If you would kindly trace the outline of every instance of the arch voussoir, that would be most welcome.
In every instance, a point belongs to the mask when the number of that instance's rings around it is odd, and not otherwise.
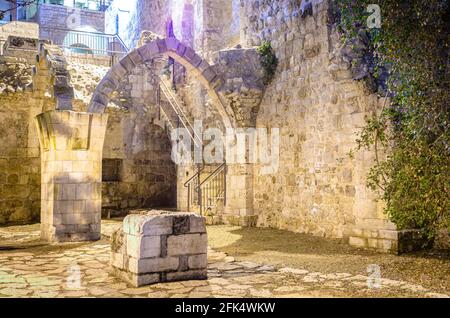
[[[218,95],[217,91],[224,83],[223,79],[217,74],[214,68],[191,48],[185,45],[173,36],[165,39],[157,39],[131,51],[116,64],[112,67],[96,88],[88,108],[88,112],[97,113],[104,112],[109,102],[112,93],[119,88],[120,81],[126,76],[131,73],[135,67],[153,59],[159,55],[164,54],[175,59],[179,63],[185,67],[194,74],[202,84],[208,87],[208,92],[218,103],[218,109],[224,121],[225,126],[229,127],[233,126],[234,119],[233,112],[222,104]]]

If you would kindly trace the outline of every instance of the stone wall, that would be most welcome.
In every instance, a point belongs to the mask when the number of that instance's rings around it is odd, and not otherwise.
[[[113,215],[131,208],[165,206],[174,206],[176,198],[176,168],[170,157],[170,143],[167,133],[160,125],[159,112],[153,87],[149,84],[145,69],[141,69],[123,80],[122,94],[115,99],[108,109],[109,118],[104,147],[104,159],[116,159],[121,161],[121,169],[116,180],[104,182],[102,186],[103,206],[104,215]],[[26,59],[9,56],[0,57],[0,140],[4,146],[0,151],[0,224],[39,222],[41,192],[40,187],[41,171],[39,143],[34,117],[44,111],[55,109],[57,105],[56,99],[52,95],[49,75],[45,72],[37,73],[32,81],[32,65],[29,61],[35,61],[37,52],[29,51]],[[67,68],[70,75],[70,84],[73,88],[73,110],[85,112],[95,87],[110,68],[97,65],[96,61],[81,61],[72,57],[68,59]]]
[[[175,36],[184,43],[195,49],[199,54],[208,59],[211,53],[229,47],[239,44],[240,30],[240,0],[156,0],[148,1],[130,0],[125,3],[115,0],[105,13],[106,33],[115,34],[118,25],[118,33],[130,49],[136,47],[142,31],[147,30],[166,37],[166,24],[169,18],[172,18]]]
[[[263,40],[270,41],[280,62],[275,77],[266,90],[257,119],[257,127],[280,127],[280,163],[278,171],[272,174],[264,174],[258,165],[254,171],[254,209],[258,217],[258,225],[277,228],[323,236],[348,239],[352,245],[373,247],[383,250],[394,250],[397,245],[395,227],[383,214],[383,204],[365,185],[366,175],[374,159],[370,152],[358,152],[353,160],[348,156],[348,152],[355,147],[356,133],[365,124],[364,117],[377,110],[384,101],[371,92],[363,81],[355,81],[350,61],[341,58],[343,49],[340,45],[339,36],[329,25],[327,1],[318,1],[313,7],[312,15],[300,10],[300,1],[285,0],[274,2],[256,0],[242,2],[246,18],[241,24],[243,43],[250,46],[260,45]]]
[[[67,29],[74,30],[78,30],[94,32],[105,32],[105,16],[104,12],[89,10],[83,10],[71,7],[67,7],[59,5],[45,4],[40,4],[36,20],[40,27],[40,39],[47,39],[59,44],[63,44],[64,40],[67,35]]]
[[[174,207],[176,203],[176,168],[170,157],[171,149],[171,143],[165,130],[159,126],[152,123],[150,117],[146,115],[142,116],[134,112],[127,112],[115,110],[108,110],[110,117],[108,124],[104,154],[104,159],[120,159],[120,171],[117,179],[113,181],[103,181],[103,211],[110,214],[123,213],[131,208],[144,207]]]
[[[0,224],[8,223],[13,224],[39,221],[40,203],[40,168],[39,145],[34,124],[32,118],[42,110],[42,106],[39,101],[33,98],[33,94],[30,90],[32,67],[25,59],[10,57],[0,57],[0,142],[2,146],[0,150]]]

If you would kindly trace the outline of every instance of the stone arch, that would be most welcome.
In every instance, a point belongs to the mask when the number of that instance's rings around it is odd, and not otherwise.
[[[88,108],[88,112],[95,113],[103,113],[109,102],[111,94],[118,89],[121,79],[131,73],[134,68],[160,55],[167,55],[182,65],[198,79],[203,84],[217,109],[222,119],[224,126],[228,128],[236,127],[235,122],[234,113],[230,106],[224,104],[221,100],[218,94],[219,89],[224,83],[223,79],[217,74],[213,66],[210,66],[208,62],[200,57],[193,49],[185,45],[176,38],[172,37],[163,39],[157,39],[133,50],[112,67],[96,88]]]

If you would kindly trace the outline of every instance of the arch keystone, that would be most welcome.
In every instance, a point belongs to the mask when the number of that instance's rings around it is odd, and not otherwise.
[[[167,50],[175,52],[177,52],[177,49],[180,43],[176,38],[172,37],[165,39],[165,41]]]
[[[137,50],[141,57],[144,62],[152,59],[156,55],[160,53],[159,50],[159,48],[156,42],[154,41],[151,42],[146,44],[141,47]]]

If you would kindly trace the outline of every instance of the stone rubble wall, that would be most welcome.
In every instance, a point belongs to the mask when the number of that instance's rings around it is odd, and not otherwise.
[[[36,98],[31,90],[33,65],[29,64],[29,59],[2,56],[0,60],[0,142],[2,146],[0,150],[0,224],[21,224],[39,221],[40,205],[40,167],[39,144],[33,119],[42,109],[42,101]]]
[[[161,282],[203,279],[207,279],[207,237],[204,217],[191,213],[174,213],[159,211],[148,211],[141,214],[132,214],[127,216],[123,222],[123,226],[113,233],[111,237],[111,265],[113,274],[124,280],[135,287]]]
[[[393,224],[389,222],[383,212],[383,203],[366,186],[366,175],[374,159],[372,153],[364,151],[358,152],[353,160],[347,154],[355,147],[356,133],[365,124],[364,117],[378,110],[384,101],[371,92],[364,81],[355,80],[351,60],[342,58],[344,48],[336,31],[330,27],[328,1],[316,1],[311,14],[301,12],[300,1],[285,0],[273,2],[261,0],[241,1],[246,18],[241,24],[243,43],[250,46],[259,45],[265,40],[271,43],[280,62],[273,82],[267,87],[257,118],[257,127],[280,127],[280,162],[278,172],[271,174],[262,174],[261,166],[256,166],[254,172],[254,208],[258,218],[258,226],[271,227],[329,237],[342,238],[359,247],[371,247],[386,251],[396,250],[398,237]]]
[[[24,22],[20,21],[14,21],[0,26],[0,55],[13,58],[20,58],[26,60],[26,63],[33,65],[35,62],[35,54],[29,50],[5,48],[6,45],[10,36],[28,39],[35,40],[39,39],[39,25],[35,23]]]

